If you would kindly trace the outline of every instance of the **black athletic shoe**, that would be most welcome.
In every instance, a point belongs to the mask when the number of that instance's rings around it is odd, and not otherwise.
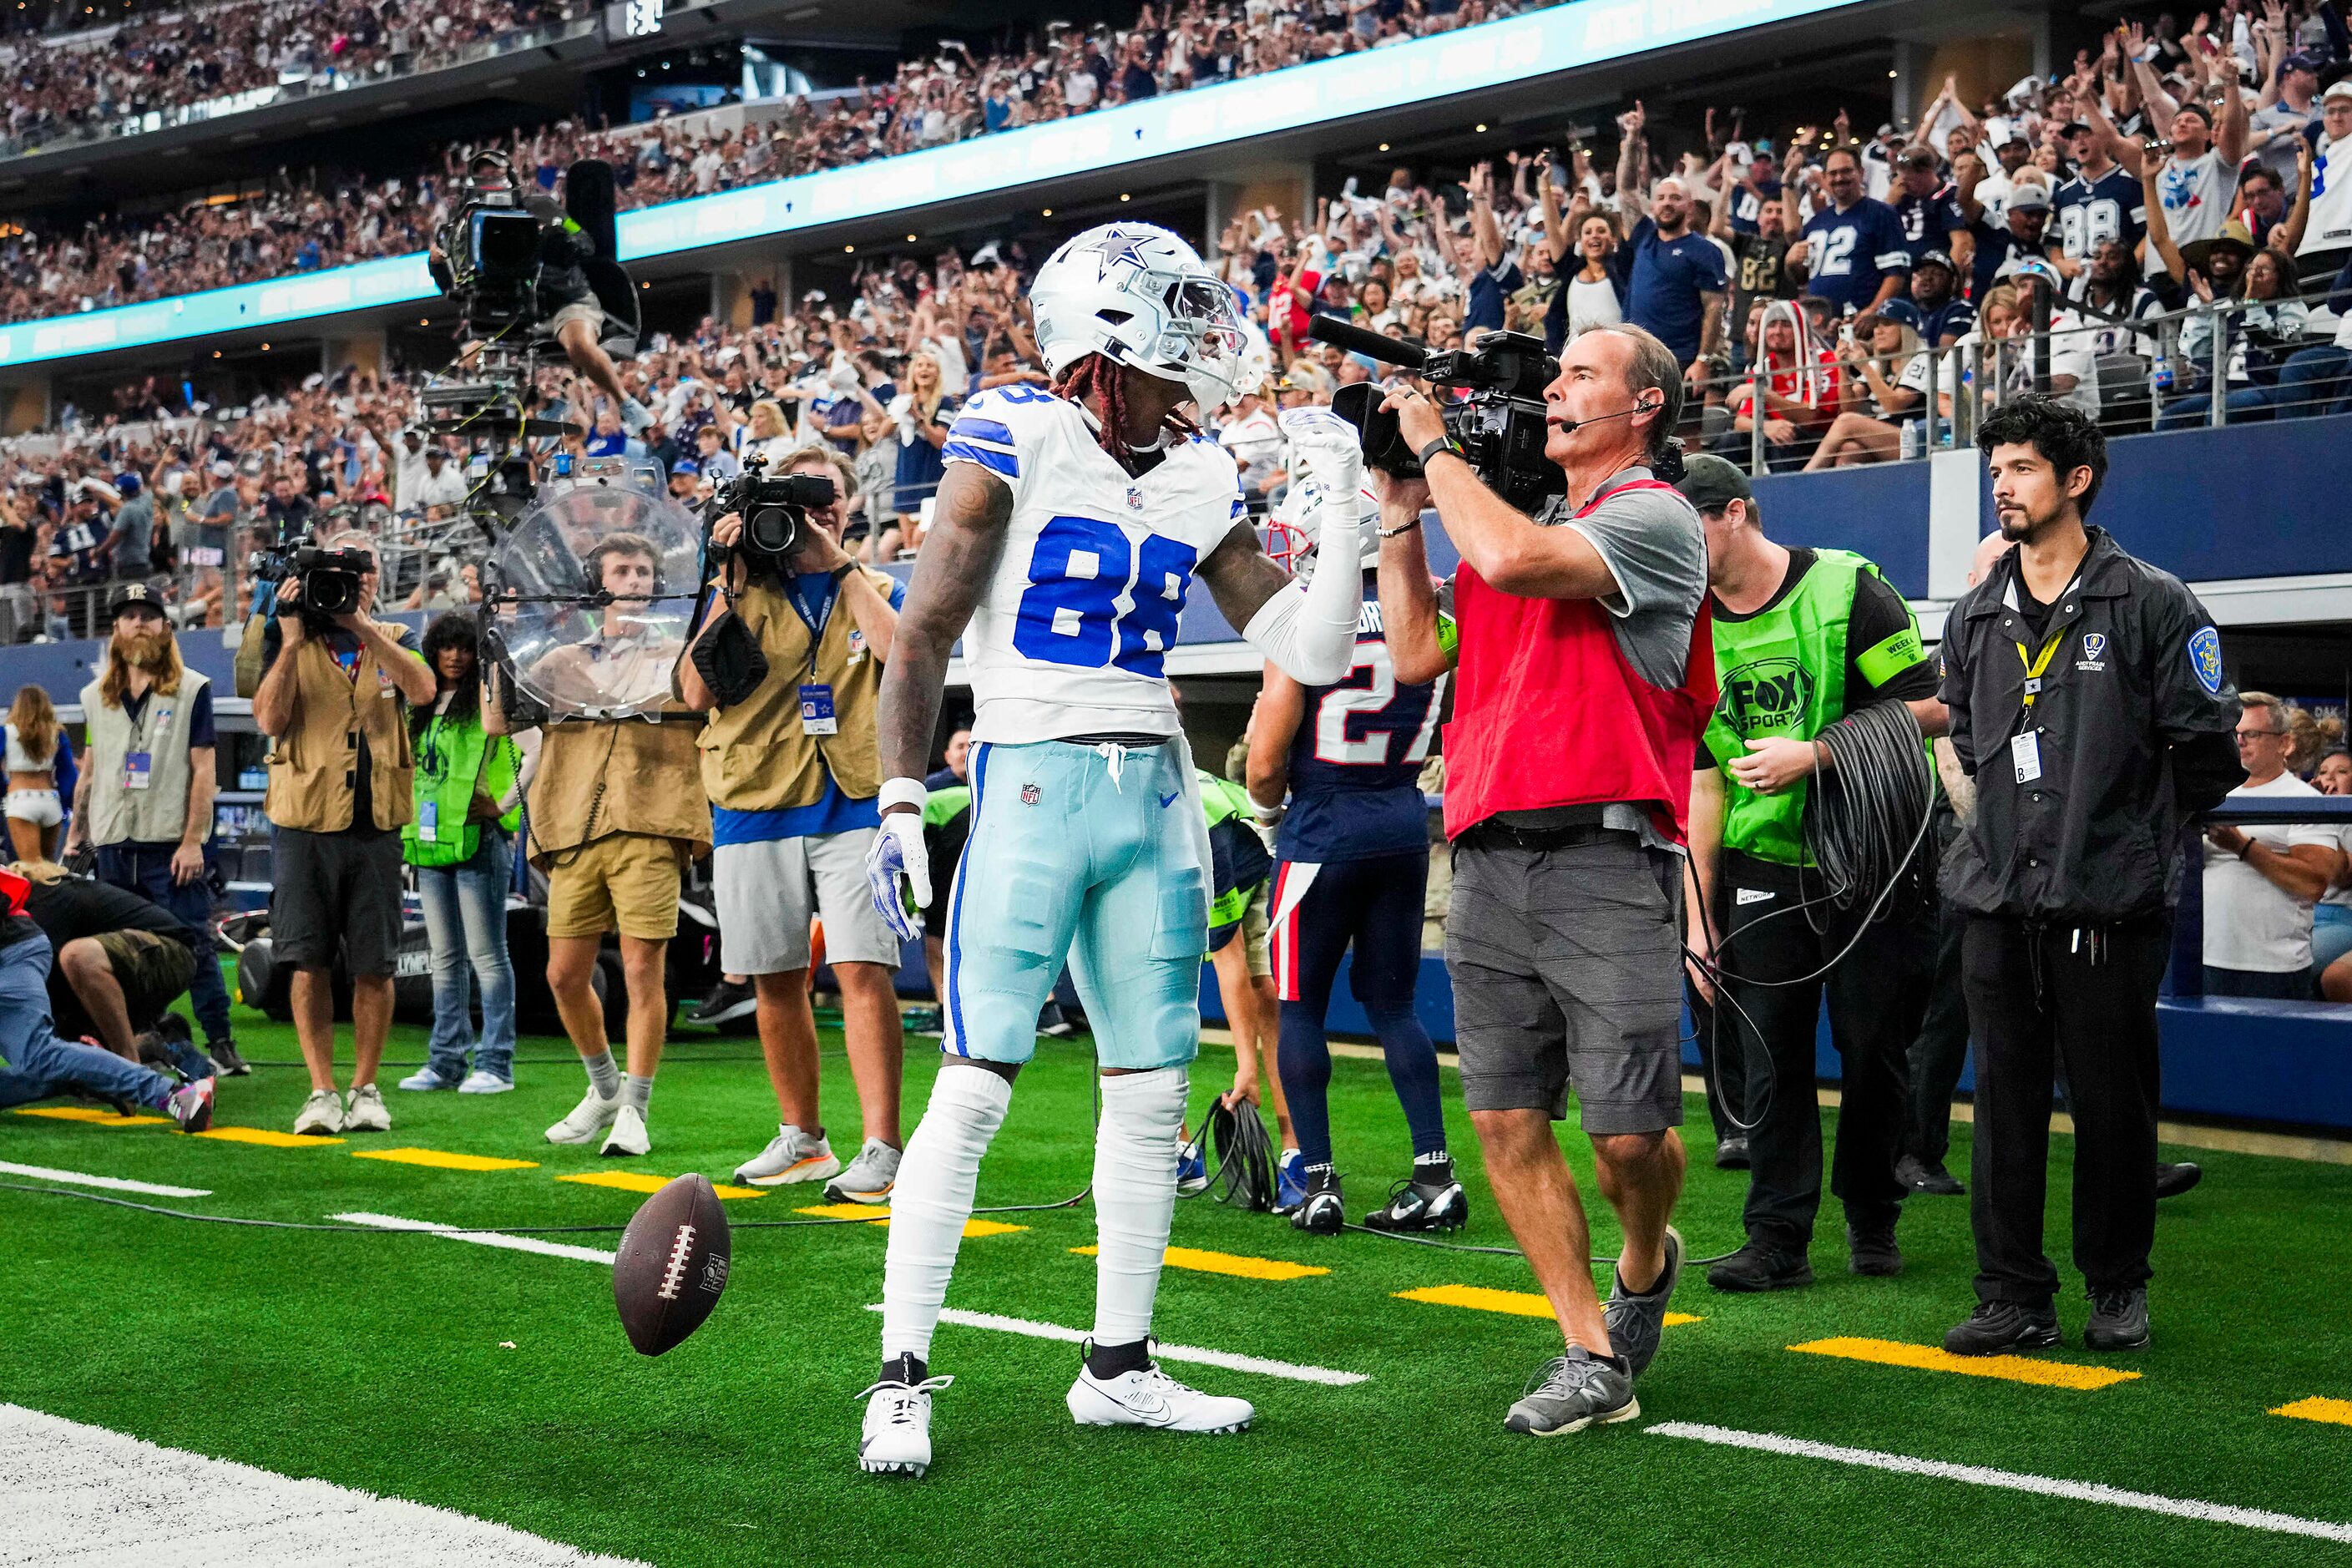
[[[1338,1235],[1346,1224],[1340,1178],[1335,1168],[1318,1167],[1307,1171],[1304,1198],[1289,1216],[1295,1229],[1319,1235]]]
[[[1944,1343],[1948,1352],[1957,1355],[1990,1355],[2052,1348],[2060,1344],[2060,1331],[2055,1313],[2047,1303],[2033,1308],[2005,1300],[1980,1303],[1969,1320],[1947,1331]]]
[[[1762,1292],[1811,1285],[1815,1279],[1807,1255],[1802,1251],[1751,1240],[1736,1252],[1711,1266],[1707,1277],[1710,1286],[1720,1292]]]
[[[2084,1331],[2084,1348],[2093,1351],[2126,1351],[2147,1347],[2151,1338],[2145,1287],[2090,1291],[2094,1310]]]
[[[1391,1189],[1389,1204],[1366,1215],[1363,1223],[1370,1229],[1391,1232],[1411,1232],[1459,1229],[1466,1224],[1470,1214],[1465,1193],[1460,1184],[1449,1176],[1442,1181],[1401,1180]]]
[[[1865,1229],[1848,1225],[1847,1234],[1850,1254],[1849,1269],[1853,1275],[1868,1277],[1893,1277],[1902,1274],[1904,1258],[1895,1237],[1895,1226],[1891,1225]]]
[[[2201,1180],[2201,1167],[2194,1163],[2159,1163],[2156,1166],[2155,1192],[2159,1200],[2182,1194],[2198,1185]]]
[[[230,1077],[250,1076],[253,1070],[249,1062],[243,1058],[233,1040],[225,1039],[209,1043],[205,1052],[218,1076]]]
[[[1896,1178],[1911,1192],[1927,1195],[1965,1195],[1967,1188],[1949,1173],[1940,1162],[1931,1164],[1908,1154],[1899,1160],[1895,1168]]]
[[[752,986],[748,983],[735,983],[722,976],[688,1020],[697,1025],[719,1025],[750,1016],[756,1011],[756,998]]]
[[[1715,1165],[1719,1169],[1744,1170],[1750,1168],[1749,1140],[1747,1136],[1734,1135],[1719,1139],[1714,1158]]]

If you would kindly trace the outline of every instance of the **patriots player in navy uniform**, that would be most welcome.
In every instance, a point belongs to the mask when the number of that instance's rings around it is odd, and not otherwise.
[[[1345,1222],[1340,1176],[1334,1163],[1328,1105],[1331,1064],[1325,1021],[1340,960],[1353,948],[1350,989],[1374,1029],[1411,1132],[1414,1163],[1384,1206],[1364,1216],[1370,1228],[1411,1231],[1458,1227],[1467,1221],[1467,1203],[1447,1152],[1434,1046],[1415,1011],[1428,865],[1427,807],[1417,781],[1437,725],[1446,677],[1423,684],[1399,683],[1391,664],[1373,588],[1378,538],[1367,535],[1359,566],[1367,578],[1351,667],[1339,681],[1308,688],[1268,663],[1251,741],[1246,784],[1262,820],[1279,819],[1271,915],[1273,961],[1280,1002],[1277,1066],[1305,1167],[1306,1194],[1290,1216],[1296,1228],[1337,1235]],[[1302,576],[1318,569],[1311,548],[1298,554]],[[1351,563],[1334,560],[1324,570],[1344,570]]]

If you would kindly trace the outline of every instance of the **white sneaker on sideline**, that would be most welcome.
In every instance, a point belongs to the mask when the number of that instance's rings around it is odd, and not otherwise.
[[[1244,1399],[1207,1394],[1177,1382],[1154,1365],[1105,1380],[1083,1368],[1065,1400],[1075,1420],[1081,1426],[1135,1426],[1192,1433],[1231,1433],[1245,1429],[1254,1418],[1254,1407]]]
[[[603,1156],[642,1156],[650,1150],[649,1133],[645,1114],[635,1106],[623,1103],[614,1116],[611,1129],[599,1150]]]
[[[332,1089],[313,1090],[307,1098],[295,1119],[293,1129],[294,1134],[305,1136],[339,1134],[345,1128],[342,1098]]]
[[[877,1383],[864,1392],[867,1400],[859,1449],[859,1468],[868,1473],[923,1477],[932,1458],[929,1431],[931,1394],[953,1383],[952,1375],[932,1376],[914,1384],[886,1381]]]
[[[387,1132],[393,1125],[388,1108],[378,1087],[372,1083],[364,1086],[356,1086],[350,1091],[342,1129],[348,1132]]]
[[[843,1167],[824,1137],[813,1137],[792,1124],[780,1124],[779,1131],[761,1153],[739,1167],[734,1174],[738,1182],[756,1186],[772,1186],[823,1180],[839,1173]]]
[[[547,1129],[544,1136],[548,1142],[561,1144],[584,1144],[594,1141],[599,1133],[613,1123],[622,1102],[620,1095],[603,1097],[592,1086],[581,1102],[562,1120]]]
[[[477,1068],[457,1087],[457,1092],[464,1095],[485,1095],[499,1094],[511,1091],[515,1086],[511,1078],[504,1078]]]
[[[428,1064],[397,1083],[396,1087],[404,1091],[418,1092],[431,1092],[449,1089],[457,1087],[456,1081],[444,1076]]]
[[[824,1194],[828,1200],[875,1205],[888,1204],[903,1152],[878,1139],[867,1139],[852,1163],[824,1187]]]

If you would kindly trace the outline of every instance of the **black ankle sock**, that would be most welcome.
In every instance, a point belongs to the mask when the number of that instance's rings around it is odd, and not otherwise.
[[[878,1382],[900,1384],[911,1387],[920,1384],[928,1377],[928,1361],[910,1352],[884,1361]]]
[[[1145,1370],[1150,1363],[1148,1340],[1119,1346],[1094,1345],[1090,1347],[1086,1363],[1088,1371],[1098,1379],[1107,1380],[1132,1372]]]
[[[1454,1180],[1454,1166],[1449,1153],[1442,1151],[1432,1154],[1417,1155],[1413,1163],[1412,1178],[1418,1184],[1440,1186],[1451,1184]]]

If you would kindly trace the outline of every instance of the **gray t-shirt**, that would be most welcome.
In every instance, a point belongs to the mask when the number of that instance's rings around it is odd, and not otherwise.
[[[1647,467],[1634,466],[1613,475],[1607,487],[1612,492],[1583,518],[1573,517],[1565,498],[1555,498],[1535,519],[1540,525],[1573,527],[1591,542],[1616,578],[1618,592],[1597,601],[1611,616],[1621,650],[1635,671],[1653,685],[1670,689],[1684,682],[1693,626],[1708,587],[1708,571],[1704,531],[1696,511],[1678,491],[1622,488],[1654,477]],[[1648,810],[1631,803],[1603,807],[1602,826],[1637,833],[1646,846],[1674,850],[1672,842],[1655,832]],[[1517,826],[1541,827],[1580,808],[1500,813],[1501,820]]]

